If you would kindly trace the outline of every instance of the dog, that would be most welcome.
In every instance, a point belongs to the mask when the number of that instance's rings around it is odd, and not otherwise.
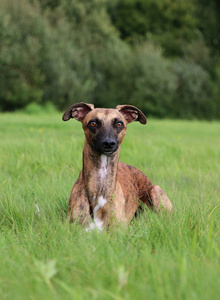
[[[142,124],[146,124],[147,120],[143,112],[136,107],[131,105],[119,105],[114,109],[94,108],[94,105],[81,102],[70,106],[62,117],[63,121],[68,121],[71,117],[81,122],[85,135],[85,140],[83,152],[83,165],[79,177],[73,186],[69,200],[68,211],[68,215],[72,221],[77,221],[86,228],[86,230],[97,228],[101,230],[108,227],[114,220],[125,223],[130,223],[142,201],[148,207],[157,210],[164,208],[168,211],[172,209],[172,205],[168,197],[158,185],[153,185],[146,175],[136,168],[118,161],[119,158],[120,146],[126,133],[127,125],[134,121],[138,121]]]

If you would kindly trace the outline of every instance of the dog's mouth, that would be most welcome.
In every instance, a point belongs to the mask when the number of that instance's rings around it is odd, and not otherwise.
[[[108,156],[112,154],[117,151],[118,147],[118,142],[115,140],[106,138],[102,141],[94,142],[92,147],[93,149],[94,150],[100,154],[103,154]]]
[[[115,152],[117,151],[118,147],[119,146],[115,147],[112,149],[110,149],[96,148],[97,147],[93,148],[93,149],[100,154],[105,154],[103,155],[109,156]]]
[[[114,153],[118,148],[117,146],[117,149],[113,150],[107,150],[109,151],[106,150],[100,151],[100,153],[108,156]]]

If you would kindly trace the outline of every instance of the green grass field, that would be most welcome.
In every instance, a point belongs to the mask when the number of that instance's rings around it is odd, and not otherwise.
[[[220,189],[220,123],[156,120],[150,120],[146,126],[136,123],[130,124],[121,149],[120,160],[135,166],[145,172],[154,184],[159,184],[166,192],[174,205],[174,212],[168,216],[164,213],[157,214],[147,210],[128,227],[110,228],[109,232],[86,232],[78,225],[68,223],[66,214],[70,190],[80,171],[84,136],[80,123],[74,120],[67,122],[61,122],[61,114],[45,115],[1,114],[0,119],[0,184],[1,188],[0,197],[0,299],[151,299],[208,299],[219,299],[220,291],[220,248],[219,237],[220,203],[219,199]]]

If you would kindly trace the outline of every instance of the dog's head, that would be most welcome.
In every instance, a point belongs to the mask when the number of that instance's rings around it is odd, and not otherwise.
[[[81,122],[84,130],[86,139],[88,143],[94,151],[100,154],[110,155],[116,151],[120,145],[126,133],[127,124],[134,121],[138,121],[142,124],[146,124],[147,120],[143,112],[134,106],[130,105],[119,105],[114,109],[110,109],[94,108],[94,105],[81,102],[70,106],[62,117],[63,121],[67,121],[71,118],[75,118],[77,120]]]

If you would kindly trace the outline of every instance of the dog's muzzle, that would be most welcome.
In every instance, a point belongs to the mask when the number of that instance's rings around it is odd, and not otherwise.
[[[94,143],[94,150],[101,154],[110,155],[115,152],[118,148],[118,141],[115,139],[110,137],[106,137]]]
[[[118,149],[118,145],[117,141],[113,140],[115,139],[110,138],[106,138],[102,141],[101,145],[101,149],[103,154],[111,154],[117,150]]]

